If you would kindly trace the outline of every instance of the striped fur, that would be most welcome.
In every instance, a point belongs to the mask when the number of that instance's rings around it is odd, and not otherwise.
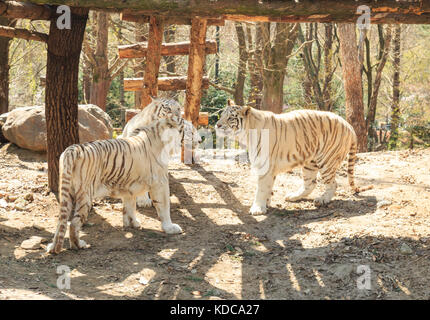
[[[128,122],[124,128],[122,135],[118,137],[128,137],[132,135],[135,129],[141,127],[146,126],[157,120],[173,116],[181,117],[182,107],[174,100],[163,98],[153,98],[151,103],[146,106],[143,110],[136,115]],[[152,207],[152,202],[147,192],[144,195],[137,198],[137,207]]]
[[[325,187],[324,193],[314,201],[318,204],[324,204],[330,202],[335,193],[337,186],[335,175],[343,160],[348,154],[348,180],[351,187],[355,192],[364,191],[354,186],[354,166],[356,158],[357,144],[357,139],[354,129],[342,118],[330,112],[307,110],[300,110],[277,115],[271,112],[258,110],[248,107],[242,107],[230,102],[222,113],[217,124],[217,129],[225,132],[226,135],[237,135],[245,139],[253,168],[258,170],[259,177],[255,200],[250,210],[251,214],[258,214],[265,213],[270,202],[273,185],[277,174],[290,171],[296,167],[302,167],[303,185],[297,192],[288,194],[286,200],[295,201],[304,198],[315,189],[317,173],[319,172]],[[264,129],[268,129],[269,142],[264,145]],[[255,138],[251,138],[252,128],[256,133]],[[268,161],[264,161],[266,151]]]
[[[69,146],[62,154],[60,158],[60,213],[57,229],[52,243],[48,245],[47,251],[53,253],[59,253],[62,248],[67,226],[67,221],[71,221],[70,228],[70,246],[75,249],[87,247],[86,243],[79,239],[79,232],[88,215],[93,199],[108,196],[123,199],[123,226],[139,227],[139,222],[135,215],[136,205],[136,197],[146,192],[150,192],[155,207],[162,223],[163,230],[167,233],[182,233],[181,227],[171,222],[168,177],[168,158],[176,138],[183,137],[184,127],[192,124],[181,118],[171,118],[158,120],[152,125],[136,129],[133,137],[97,141]]]

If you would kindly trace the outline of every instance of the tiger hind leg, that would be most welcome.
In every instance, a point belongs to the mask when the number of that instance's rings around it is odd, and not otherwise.
[[[140,207],[151,207],[152,205],[152,200],[150,198],[148,193],[146,193],[142,196],[137,197],[137,206]]]
[[[335,179],[336,173],[338,166],[334,165],[331,166],[327,168],[323,167],[320,172],[321,172],[322,182],[324,183],[325,187],[324,193],[319,197],[318,197],[313,201],[318,205],[323,205],[329,203],[335,194],[337,187],[337,183]]]
[[[126,197],[124,198],[123,199],[123,227],[128,227],[139,228],[140,226],[140,222],[138,218],[136,216],[136,198],[134,197]]]
[[[296,201],[306,197],[315,189],[316,185],[316,179],[318,171],[318,167],[314,161],[312,161],[305,165],[302,169],[303,184],[298,191],[287,194],[286,199],[288,201]]]
[[[88,217],[88,214],[92,206],[91,200],[88,196],[84,195],[76,201],[75,212],[70,224],[69,231],[70,249],[84,249],[89,247],[85,241],[80,239],[79,233],[83,224],[85,223]]]

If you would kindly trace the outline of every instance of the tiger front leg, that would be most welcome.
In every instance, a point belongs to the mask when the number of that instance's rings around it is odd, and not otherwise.
[[[128,227],[139,228],[140,226],[140,222],[138,218],[136,216],[136,197],[125,197],[121,200],[123,200],[123,226],[124,228]]]
[[[169,186],[168,181],[161,183],[152,185],[150,191],[150,195],[152,199],[153,204],[161,221],[163,231],[169,234],[178,234],[183,232],[180,226],[172,223],[170,215],[170,197]]]
[[[273,185],[275,177],[269,173],[259,177],[257,189],[254,201],[252,206],[250,209],[250,215],[257,215],[266,213],[268,204],[270,203]]]

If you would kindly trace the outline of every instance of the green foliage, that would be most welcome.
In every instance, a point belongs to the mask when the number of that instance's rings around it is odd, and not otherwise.
[[[226,106],[228,99],[232,98],[232,95],[222,90],[210,86],[208,90],[204,94],[201,101],[201,111],[209,113],[209,125],[213,127],[218,120],[219,116],[220,110]],[[220,85],[231,88],[233,87],[234,79],[235,75],[230,73],[222,72],[220,74],[220,79],[222,79]]]

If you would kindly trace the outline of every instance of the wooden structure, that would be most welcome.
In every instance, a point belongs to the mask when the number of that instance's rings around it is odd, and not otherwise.
[[[204,70],[205,56],[208,54],[213,54],[217,52],[217,45],[215,41],[210,41],[206,40],[206,34],[208,19],[198,19],[164,18],[152,16],[144,16],[126,15],[122,14],[120,18],[126,21],[130,21],[150,24],[148,41],[130,45],[118,46],[118,53],[120,58],[139,58],[146,57],[144,78],[130,78],[124,79],[124,90],[129,91],[142,91],[141,104],[142,109],[151,101],[151,97],[156,97],[159,91],[171,91],[186,90],[185,118],[193,122],[196,127],[199,124],[207,124],[204,120],[209,118],[205,116],[199,121],[199,114],[201,94],[201,89],[207,89],[209,85],[209,79],[204,76]],[[189,55],[188,74],[185,76],[158,77],[160,62],[162,56],[173,56],[175,55]],[[191,41],[172,43],[162,43],[163,27],[166,23],[171,24],[191,24]],[[211,25],[222,25],[224,21],[217,19],[211,19]],[[131,112],[129,111],[125,118],[130,119]]]
[[[189,19],[169,19],[153,16],[140,18],[135,16],[125,15],[121,15],[121,19],[131,21],[148,22],[150,26],[149,31],[148,42],[144,42],[132,45],[122,46],[118,48],[120,58],[137,58],[146,57],[144,79],[140,78],[124,79],[124,90],[129,91],[141,91],[141,109],[150,103],[152,97],[158,96],[158,90],[173,91],[182,90],[186,90],[186,94],[184,118],[192,122],[194,126],[203,125],[208,125],[208,114],[200,115],[200,105],[202,94],[202,89],[207,89],[209,84],[209,79],[204,76],[204,70],[206,55],[217,52],[217,43],[214,41],[207,41],[206,38],[208,19],[195,18]],[[189,55],[187,77],[158,77],[160,62],[162,56],[172,56],[175,55]],[[191,24],[190,38],[190,42],[168,43],[162,43],[163,27],[167,22],[172,23]],[[191,164],[193,160],[191,146],[184,145],[182,152],[182,161]],[[126,119],[131,119],[134,113],[129,110],[126,113]],[[210,23],[219,25],[223,22],[215,19]]]
[[[198,103],[204,83],[203,68],[208,46],[205,37],[207,26],[222,24],[224,20],[271,22],[346,22],[355,23],[362,12],[356,9],[361,5],[366,5],[371,8],[370,23],[399,23],[430,24],[430,0],[351,0],[302,0],[298,1],[276,0],[269,1],[251,0],[165,0],[161,1],[145,0],[48,0],[6,1],[0,0],[0,16],[14,19],[51,20],[50,35],[16,28],[0,27],[0,36],[21,38],[47,42],[47,53],[46,98],[45,102],[47,125],[49,183],[51,190],[58,191],[58,162],[60,154],[68,145],[79,142],[77,112],[77,94],[79,59],[85,27],[89,9],[98,9],[118,12],[122,12],[124,21],[150,22],[150,35],[146,50],[147,66],[143,87],[146,96],[155,96],[159,88],[158,70],[160,60],[164,50],[161,41],[163,24],[191,24],[191,40],[189,46],[189,67],[185,86],[187,91],[185,117],[196,124],[198,120]],[[71,7],[71,30],[60,30],[55,27],[57,16],[55,5],[67,5]]]

